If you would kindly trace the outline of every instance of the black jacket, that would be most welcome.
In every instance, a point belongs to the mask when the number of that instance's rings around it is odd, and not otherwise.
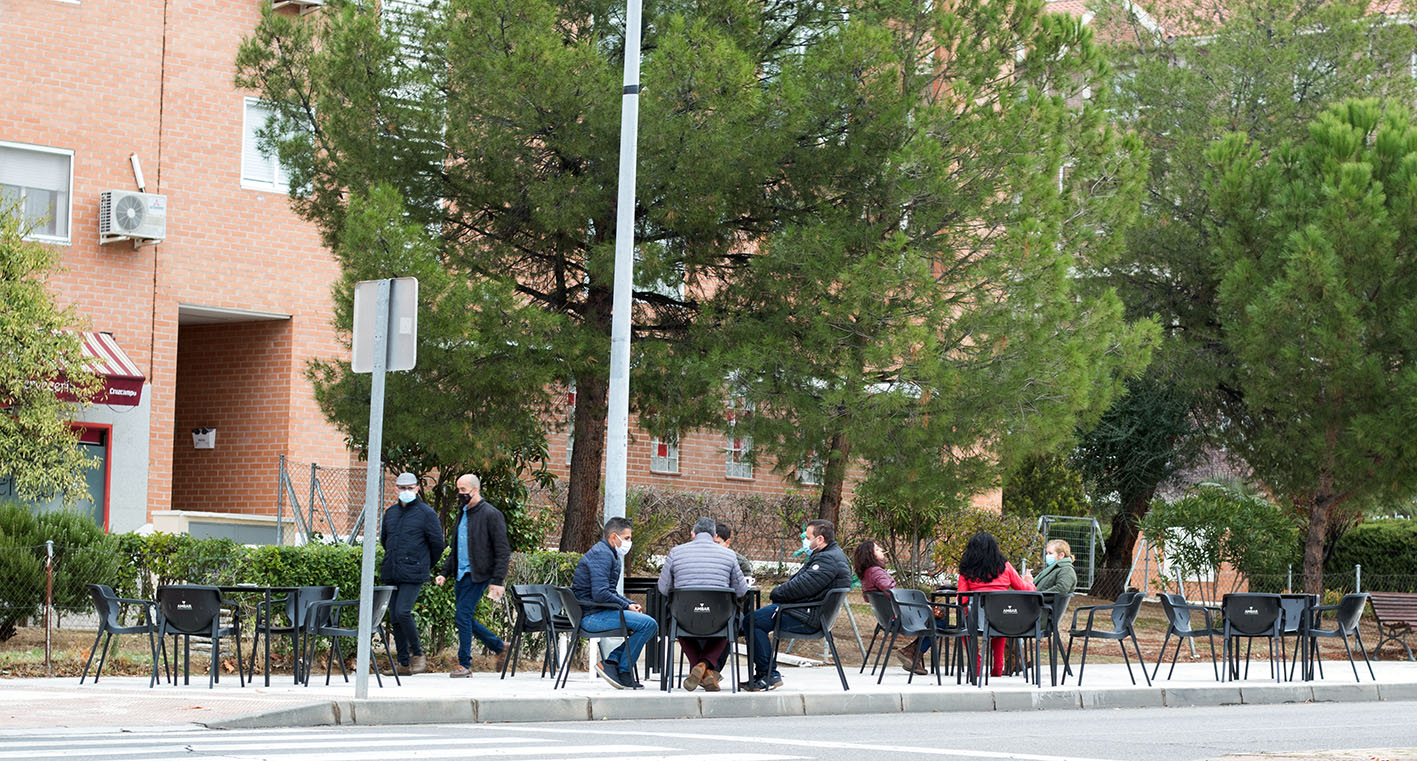
[[[381,568],[381,578],[384,583],[426,582],[445,548],[443,533],[438,516],[432,508],[419,498],[405,505],[400,502],[386,508],[382,522],[380,539],[384,549],[384,559]]]
[[[852,573],[850,565],[840,547],[834,541],[825,547],[812,553],[794,576],[773,589],[769,595],[772,602],[781,604],[810,602],[823,599],[830,590],[844,588],[849,589],[852,584]],[[801,611],[789,611],[790,615],[814,627],[817,621],[816,610],[812,609],[810,616]]]
[[[495,586],[504,586],[511,554],[504,516],[484,499],[469,507],[454,524],[454,534],[447,543],[451,549],[443,564],[443,575],[451,579],[457,580],[458,559],[458,543],[456,533],[460,525],[467,532],[472,582],[477,583],[488,581]]]

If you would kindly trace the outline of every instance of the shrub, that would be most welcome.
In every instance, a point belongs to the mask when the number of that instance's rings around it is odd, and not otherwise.
[[[1333,554],[1326,564],[1326,568],[1335,573],[1350,573],[1353,565],[1361,565],[1365,589],[1384,591],[1417,591],[1417,519],[1385,519],[1365,522],[1345,533],[1337,542]]]
[[[47,541],[54,541],[53,598],[56,614],[73,613],[89,610],[91,598],[86,588],[89,583],[118,585],[124,564],[116,551],[118,543],[106,534],[87,516],[66,509],[37,513],[29,506],[13,501],[0,504],[0,642],[12,638],[20,622],[42,613],[46,585],[45,562]]]
[[[1064,458],[1056,455],[1041,455],[1027,458],[1012,475],[1005,480],[1002,492],[1002,507],[1004,514],[1030,518],[1046,515],[1083,516],[1088,514],[1089,505],[1081,476],[1069,466]]]
[[[1044,539],[1036,528],[1036,521],[1031,518],[997,513],[972,507],[965,507],[956,514],[941,521],[941,535],[936,541],[933,556],[938,572],[955,569],[969,539],[978,532],[985,531],[994,535],[1003,554],[1013,563],[1018,564],[1024,559],[1040,555]]]
[[[1228,562],[1237,572],[1235,587],[1243,577],[1257,581],[1257,588],[1282,577],[1299,541],[1297,525],[1280,507],[1267,499],[1217,484],[1201,484],[1186,496],[1172,502],[1156,501],[1141,522],[1141,530],[1150,540],[1160,544],[1169,564],[1184,576],[1211,577],[1210,600],[1220,600],[1218,569]]]

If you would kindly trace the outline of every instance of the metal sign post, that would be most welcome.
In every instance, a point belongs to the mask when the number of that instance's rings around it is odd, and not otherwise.
[[[374,526],[380,494],[382,459],[382,425],[386,371],[411,370],[416,358],[416,317],[417,281],[414,277],[360,282],[355,285],[352,371],[371,373],[371,389],[365,496],[361,522],[364,529],[359,602],[355,697],[361,699],[367,698],[372,625],[373,564],[377,531]]]

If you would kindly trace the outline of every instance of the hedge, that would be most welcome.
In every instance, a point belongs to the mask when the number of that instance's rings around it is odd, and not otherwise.
[[[1346,532],[1339,540],[1325,567],[1329,572],[1350,571],[1354,565],[1362,565],[1363,588],[1380,591],[1417,591],[1417,519],[1383,519],[1363,523]]]

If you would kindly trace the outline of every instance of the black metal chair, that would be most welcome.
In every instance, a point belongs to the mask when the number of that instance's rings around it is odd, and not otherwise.
[[[507,644],[509,656],[503,663],[501,678],[505,679],[510,666],[511,674],[515,678],[521,649],[527,634],[542,634],[545,640],[542,662],[541,677],[545,677],[549,672],[554,679],[558,672],[559,649],[557,635],[574,631],[574,627],[563,612],[559,596],[552,584],[535,585],[512,585],[509,589],[510,598],[516,611],[516,619],[513,623],[510,640]]]
[[[683,679],[683,662],[679,663],[677,675],[670,676],[675,664],[674,649],[678,637],[715,638],[727,638],[727,658],[730,665],[731,691],[738,692],[738,671],[736,645],[739,600],[734,590],[727,588],[686,588],[672,589],[667,605],[668,623],[665,639],[665,656],[661,670],[661,690],[670,691],[674,682]]]
[[[156,605],[153,601],[118,597],[113,589],[107,585],[89,584],[87,588],[90,592],[99,622],[99,627],[81,678],[83,684],[94,655],[98,650],[99,640],[103,638],[103,648],[95,674],[95,683],[99,680],[113,636],[119,634],[147,634],[153,663],[150,687],[155,686],[158,679],[158,649],[155,638],[158,628],[156,617]],[[123,625],[122,614],[124,605],[140,606],[141,611],[139,623],[132,625]],[[163,647],[162,651],[165,661],[166,651]]]
[[[1356,639],[1372,679],[1376,679],[1359,630],[1359,623],[1368,599],[1368,593],[1352,593],[1344,596],[1337,605],[1318,606],[1311,609],[1313,616],[1312,623],[1307,628],[1307,635],[1311,645],[1309,650],[1318,666],[1320,678],[1322,675],[1322,662],[1318,652],[1318,640],[1338,638],[1342,640],[1355,676],[1355,680],[1361,681],[1348,641],[1348,635],[1353,635]],[[1335,613],[1335,627],[1331,629],[1321,629],[1322,614],[1329,612]]]
[[[1295,669],[1300,666],[1300,661],[1305,661],[1305,670],[1300,678],[1309,678],[1305,653],[1309,641],[1305,638],[1310,625],[1311,611],[1316,602],[1312,595],[1284,593],[1280,595],[1281,615],[1280,647],[1282,653],[1287,653],[1285,640],[1293,636],[1294,644],[1292,655],[1288,659],[1288,679],[1292,681]]]
[[[305,661],[301,670],[306,686],[310,684],[309,675],[313,661],[316,640],[320,637],[330,637],[331,647],[327,654],[326,681],[328,686],[332,670],[332,662],[338,660],[343,678],[348,682],[348,675],[339,641],[343,638],[358,638],[359,633],[357,620],[353,626],[343,625],[342,616],[351,611],[357,616],[360,599],[324,600],[312,602],[307,609],[303,635],[304,644],[299,646]],[[370,600],[372,629],[384,646],[386,662],[398,685],[402,685],[391,655],[388,635],[384,620],[388,605],[396,588],[392,586],[375,586]],[[382,682],[371,645],[370,666],[380,687]]]
[[[1113,604],[1085,606],[1074,609],[1069,629],[1069,644],[1064,658],[1065,670],[1070,664],[1071,651],[1075,639],[1080,637],[1084,639],[1081,662],[1077,674],[1079,687],[1081,686],[1089,642],[1093,638],[1117,641],[1124,657],[1132,684],[1136,684],[1129,657],[1125,647],[1125,640],[1131,639],[1146,683],[1150,686],[1150,677],[1146,671],[1134,630],[1135,622],[1144,598],[1139,592],[1129,590],[1119,594]],[[1095,620],[1097,613],[1106,611],[1110,616],[1112,626],[1110,630],[1096,629]],[[1079,614],[1087,612],[1086,624],[1080,629],[1077,624]]]
[[[565,687],[569,678],[570,665],[582,639],[589,641],[613,637],[629,639],[631,633],[626,623],[623,609],[618,609],[620,623],[618,627],[600,632],[588,632],[583,627],[583,622],[587,609],[576,598],[571,589],[566,587],[554,587],[561,602],[562,609],[573,628],[569,645],[562,664],[559,676],[553,683],[553,689]],[[638,665],[634,664],[634,678],[638,681]],[[603,609],[594,607],[590,612]],[[591,669],[596,668],[592,661]]]
[[[1278,682],[1283,680],[1283,647],[1280,641],[1283,625],[1283,610],[1279,594],[1237,593],[1225,595],[1222,600],[1223,658],[1227,665],[1226,674],[1230,680],[1239,679],[1238,644],[1232,641],[1242,638],[1247,640],[1245,659],[1245,678],[1248,678],[1249,661],[1254,638],[1264,638],[1269,641],[1271,674]]]
[[[997,591],[978,593],[980,609],[982,613],[981,628],[985,663],[993,663],[990,655],[993,637],[1003,637],[1012,640],[1031,640],[1033,647],[1030,662],[1033,670],[1032,682],[1041,687],[1040,644],[1045,635],[1044,618],[1046,610],[1042,593],[1034,591]],[[981,679],[987,684],[989,671],[981,668]],[[1027,665],[1025,665],[1025,677],[1027,680]]]
[[[307,586],[294,589],[284,597],[257,604],[253,628],[252,653],[247,676],[248,681],[254,678],[255,658],[257,643],[265,633],[265,679],[269,683],[270,667],[270,640],[272,636],[289,636],[294,654],[294,678],[297,683],[302,681],[303,658],[300,649],[301,634],[306,627],[309,606],[315,602],[333,600],[338,596],[338,586]],[[275,624],[275,618],[282,611],[288,624]]]
[[[881,637],[882,648],[878,653],[876,663],[872,664],[871,674],[875,675],[877,667],[882,667],[882,662],[888,655],[885,643],[885,637],[893,634],[898,628],[890,596],[884,592],[875,591],[865,593],[865,597],[872,610],[876,623],[859,672],[863,674],[877,643],[877,638]]]
[[[1186,639],[1195,639],[1203,636],[1207,638],[1210,645],[1213,669],[1215,680],[1220,681],[1214,638],[1224,636],[1223,629],[1215,624],[1211,614],[1219,614],[1221,608],[1188,603],[1181,593],[1161,593],[1159,597],[1168,626],[1152,677],[1156,679],[1170,638],[1176,636],[1177,642],[1168,673],[1168,681],[1172,677],[1181,646]],[[1192,613],[1201,613],[1205,619],[1204,628],[1194,628],[1191,617]]]
[[[776,672],[778,652],[783,640],[826,640],[844,690],[849,688],[832,636],[832,628],[843,607],[849,588],[831,589],[821,600],[802,603],[779,604],[776,610],[772,635],[773,652],[769,673]],[[801,611],[807,626],[816,626],[814,630],[804,633],[781,629],[783,617],[793,611]]]
[[[173,667],[175,671],[178,637],[182,637],[183,651],[183,684],[189,684],[190,658],[190,641],[193,636],[208,638],[211,644],[211,658],[209,674],[209,688],[219,681],[220,645],[222,637],[233,637],[236,643],[237,657],[236,671],[240,685],[244,686],[243,662],[241,647],[241,612],[239,607],[225,600],[217,587],[202,585],[170,585],[158,587],[156,595],[159,618],[158,640],[165,649],[165,636],[172,635],[174,639]],[[230,625],[222,625],[223,609],[230,609]]]
[[[1066,616],[1073,594],[1045,593],[1044,598],[1045,604],[1043,625],[1048,644],[1050,661],[1050,682],[1052,686],[1057,686],[1058,682],[1057,663],[1057,655],[1062,653],[1063,647],[1061,636],[1062,623]],[[1064,667],[1064,676],[1071,671],[1065,662]]]
[[[890,653],[898,636],[914,640],[925,636],[931,644],[931,668],[937,678],[937,685],[941,684],[940,653],[934,607],[923,592],[916,589],[892,588],[889,592],[889,599],[896,624],[882,653]],[[907,682],[912,684],[915,670],[911,667]],[[878,677],[878,685],[883,680],[885,669],[881,668]]]

